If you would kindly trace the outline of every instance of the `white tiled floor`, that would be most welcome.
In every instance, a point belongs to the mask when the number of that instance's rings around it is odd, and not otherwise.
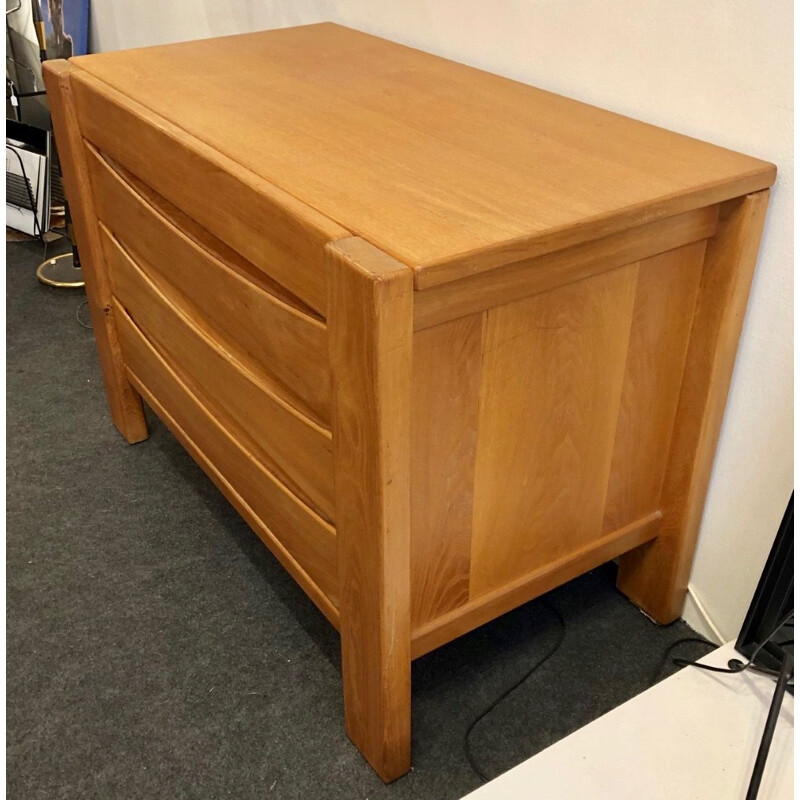
[[[550,747],[468,796],[469,800],[506,800],[512,798],[537,798],[581,800],[690,800],[722,800],[744,798],[775,685],[773,679],[750,671],[734,676],[686,668]],[[759,800],[787,800],[793,796],[793,740],[794,698],[786,694],[762,782]],[[702,659],[706,663],[725,667],[729,659],[738,656],[730,643]]]

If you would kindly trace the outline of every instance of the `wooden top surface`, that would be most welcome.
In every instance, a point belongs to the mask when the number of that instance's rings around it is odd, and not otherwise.
[[[421,288],[514,260],[550,251],[659,218],[768,187],[776,177],[774,165],[331,23],[80,57],[72,62],[286,191],[416,270],[417,286]]]

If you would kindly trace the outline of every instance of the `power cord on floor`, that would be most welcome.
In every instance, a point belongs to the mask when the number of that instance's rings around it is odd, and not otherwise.
[[[754,667],[754,662],[757,655],[772,639],[775,635],[793,619],[793,610],[779,621],[777,625],[764,640],[759,643],[746,663],[736,659],[731,659],[728,663],[728,668],[717,667],[683,659],[673,659],[673,663],[682,667],[694,667],[712,672],[732,674],[738,673]],[[777,677],[778,672],[772,670],[761,669],[757,670]]]
[[[658,680],[670,655],[674,649],[684,644],[695,643],[704,645],[713,648],[720,646],[704,638],[696,637],[685,637],[672,642],[663,654],[658,666],[647,685],[650,689]]]
[[[716,673],[735,674],[751,669],[777,678],[776,685],[747,792],[746,800],[756,800],[759,790],[783,698],[793,681],[793,656],[788,651],[784,653],[779,671],[768,669],[755,664],[756,655],[785,627],[793,625],[793,610],[783,617],[771,632],[758,644],[747,662],[736,659],[729,659],[727,668],[717,667],[683,659],[672,659],[675,665],[683,667],[692,667]],[[702,641],[707,644],[712,644],[699,639],[686,639],[673,643],[665,654],[660,666],[661,669],[672,649],[683,641]]]
[[[85,328],[92,330],[92,325],[83,321],[81,317],[80,313],[84,306],[87,306],[89,302],[88,300],[83,300],[78,306],[75,313],[77,321]]]
[[[555,618],[559,627],[559,631],[557,639],[553,646],[517,681],[507,689],[471,722],[464,736],[464,748],[467,760],[475,773],[480,777],[483,782],[487,782],[491,779],[479,766],[471,750],[470,743],[470,736],[477,725],[501,703],[525,682],[558,651],[564,641],[566,630],[565,622],[562,615],[555,607],[545,600],[540,600],[541,605],[547,608]]]

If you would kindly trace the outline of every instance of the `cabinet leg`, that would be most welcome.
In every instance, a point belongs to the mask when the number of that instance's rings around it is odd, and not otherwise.
[[[335,472],[340,624],[346,732],[381,778],[389,783],[410,769],[410,462],[412,319],[412,275],[409,269],[362,240],[351,238],[329,244],[326,249],[329,287],[328,322],[334,394],[333,437]]]
[[[75,67],[69,62],[62,60],[48,61],[43,70],[56,141],[60,153],[64,185],[71,211],[89,304],[89,308],[112,421],[126,440],[131,444],[146,439],[148,435],[141,397],[128,380],[124,367],[111,306],[111,288],[98,235],[91,183],[86,169],[84,144],[76,113],[70,80]]]
[[[657,539],[621,557],[617,584],[619,588],[657,622],[667,624],[679,616],[683,608],[692,562],[747,302],[770,191],[765,190],[721,204],[719,227],[708,243],[688,349],[660,505],[663,515],[661,531]]]
[[[659,624],[668,624],[678,618],[682,609],[688,585],[688,573],[679,580],[680,555],[675,546],[675,540],[671,541],[665,537],[659,537],[620,557],[617,588],[652,619]]]
[[[381,642],[380,631],[359,630],[342,619],[342,662],[346,733],[382,780],[388,783],[404,775],[410,768],[411,720],[410,659],[393,654],[389,641]],[[384,650],[380,644],[388,645]]]
[[[146,440],[149,435],[141,396],[129,381],[125,372],[117,338],[117,332],[110,308],[104,307],[99,314],[92,314],[93,323],[104,379],[109,410],[114,425],[129,444],[133,444]]]

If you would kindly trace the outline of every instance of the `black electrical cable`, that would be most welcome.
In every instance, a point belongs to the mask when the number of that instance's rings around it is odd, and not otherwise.
[[[11,151],[16,157],[19,163],[20,168],[22,172],[23,181],[25,185],[33,216],[34,222],[34,235],[44,243],[44,236],[42,228],[38,218],[37,207],[32,192],[31,186],[21,157],[17,150],[7,144],[6,147],[7,151]],[[39,232],[36,233],[37,227]]]
[[[673,659],[673,663],[679,666],[686,667],[690,666],[709,671],[719,673],[734,674],[742,672],[753,666],[756,656],[771,640],[793,617],[793,611],[784,617],[770,633],[756,648],[746,663],[733,659],[728,662],[728,668],[717,667],[683,659]]]
[[[683,659],[673,659],[674,664],[684,667],[694,667],[708,671],[727,674],[737,674],[749,669],[778,678],[767,720],[745,800],[756,800],[783,698],[790,683],[793,679],[793,659],[790,653],[785,653],[779,673],[755,664],[756,656],[783,627],[793,627],[793,611],[783,617],[769,635],[759,643],[746,663],[733,659],[729,660],[727,668],[717,667]],[[695,641],[711,644],[705,640],[691,638],[679,641],[672,644],[665,653],[655,677],[656,679],[671,650],[680,643],[686,641]]]
[[[543,600],[541,602],[555,617],[559,625],[559,634],[557,640],[544,656],[535,663],[520,679],[507,689],[470,723],[464,737],[464,748],[467,759],[472,769],[485,783],[491,779],[478,765],[470,748],[470,736],[477,725],[501,703],[522,685],[537,670],[556,653],[564,641],[566,630],[564,619],[558,610],[550,604]],[[734,674],[750,669],[772,675],[777,675],[774,671],[761,668],[754,664],[755,657],[772,638],[784,627],[793,625],[793,611],[784,617],[770,634],[758,645],[747,663],[731,660],[728,668],[722,668],[683,659],[673,659],[674,664],[685,667],[691,666],[710,671]],[[719,646],[708,640],[697,637],[685,637],[670,644],[663,656],[648,686],[652,686],[658,678],[670,653],[681,644],[696,643],[712,647]],[[781,693],[782,697],[791,676],[785,678],[785,684]],[[747,800],[752,800],[756,795],[748,795]],[[767,738],[767,729],[763,737]],[[767,752],[769,748],[768,742],[766,746]]]
[[[470,736],[476,726],[504,700],[529,679],[532,674],[542,666],[556,653],[563,643],[566,632],[566,626],[562,615],[555,607],[545,600],[540,600],[541,605],[545,606],[554,616],[559,626],[559,632],[555,644],[517,681],[492,702],[489,706],[474,719],[468,727],[464,736],[464,748],[467,759],[474,772],[480,777],[483,782],[488,782],[491,778],[484,773],[476,761],[470,747]]]
[[[746,800],[756,800],[777,722],[786,689],[793,674],[793,657],[787,651],[784,655],[778,679],[768,714],[750,782],[746,796]]]
[[[33,97],[45,96],[47,94],[46,90],[42,90],[29,92],[20,92],[14,88],[14,95],[19,99],[25,99]],[[14,83],[8,79],[9,85]]]
[[[714,648],[719,646],[707,639],[696,637],[686,637],[677,640],[669,645],[669,646],[663,654],[661,659],[648,684],[648,688],[654,685],[658,680],[665,666],[671,652],[677,647],[683,644],[694,643],[702,644]]]

